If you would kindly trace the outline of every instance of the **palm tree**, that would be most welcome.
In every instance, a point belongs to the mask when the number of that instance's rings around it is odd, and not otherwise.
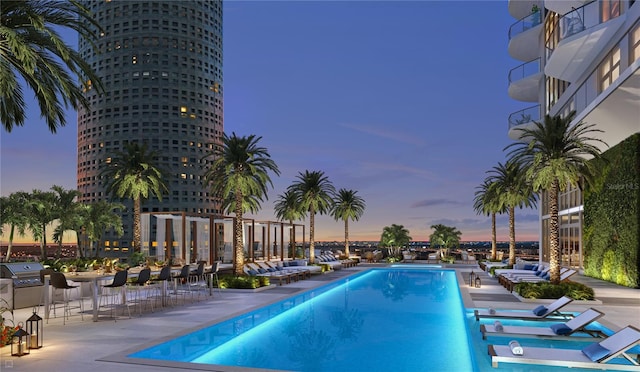
[[[243,237],[243,213],[247,211],[256,212],[259,208],[260,202],[267,198],[267,187],[273,184],[269,175],[269,170],[279,176],[280,173],[276,163],[271,159],[267,149],[258,145],[262,137],[251,135],[244,137],[239,137],[234,133],[230,136],[224,133],[222,146],[215,146],[212,152],[206,157],[213,157],[213,162],[205,174],[205,184],[210,186],[214,194],[222,200],[223,207],[229,214],[232,210],[235,214],[234,239],[234,271],[236,275],[243,275],[244,258]]]
[[[25,208],[28,219],[29,228],[33,235],[34,239],[40,241],[41,251],[41,259],[43,260],[47,258],[46,251],[47,242],[46,227],[56,219],[56,216],[54,208],[56,201],[56,195],[52,191],[44,192],[40,190],[33,190],[28,199]]]
[[[305,173],[300,172],[297,176],[297,180],[287,188],[295,194],[301,209],[304,213],[309,212],[310,219],[309,244],[309,258],[310,262],[315,262],[315,243],[314,239],[315,227],[315,213],[324,214],[329,212],[333,201],[333,197],[335,193],[335,188],[322,171],[311,171],[305,170]]]
[[[45,120],[51,132],[55,133],[57,128],[66,124],[64,109],[70,104],[76,111],[80,105],[88,108],[89,102],[83,95],[83,89],[89,89],[93,86],[101,88],[99,80],[90,67],[74,48],[64,43],[58,32],[63,28],[75,30],[88,40],[94,40],[99,27],[89,11],[76,1],[42,0],[3,0],[0,9],[0,92],[0,121],[7,132],[11,132],[14,126],[22,126],[25,121],[26,105],[22,88],[19,83],[22,79],[34,93],[40,107],[41,115]],[[77,85],[77,81],[82,82],[82,86]]]
[[[282,221],[284,220],[288,220],[292,228],[290,230],[290,256],[295,256],[295,245],[294,241],[295,239],[293,227],[293,221],[302,219],[304,218],[304,214],[299,208],[295,193],[290,190],[286,190],[283,194],[279,196],[274,206],[274,210],[277,218]]]
[[[25,212],[24,207],[29,199],[29,194],[24,192],[11,193],[8,197],[0,197],[0,234],[2,234],[2,229],[5,224],[9,225],[9,232],[7,253],[5,259],[7,263],[11,255],[14,236],[16,229],[20,237],[24,235],[29,222],[28,217]]]
[[[98,202],[86,205],[86,210],[81,229],[83,229],[89,242],[89,245],[93,251],[94,242],[99,243],[95,250],[94,256],[99,258],[100,247],[103,247],[102,240],[104,232],[108,229],[113,229],[118,236],[122,236],[123,232],[122,219],[120,215],[117,211],[124,209],[124,205],[117,203],[112,203],[104,201],[98,201]]]
[[[341,218],[345,225],[345,255],[349,258],[349,232],[348,223],[349,219],[358,221],[363,214],[364,213],[365,205],[364,199],[356,195],[358,191],[343,189],[339,189],[331,209],[331,214],[337,222]]]
[[[169,191],[165,183],[165,172],[156,165],[156,155],[155,151],[149,151],[146,144],[140,145],[134,142],[126,144],[124,151],[117,152],[112,160],[100,174],[101,179],[105,180],[107,193],[119,198],[131,198],[134,203],[133,226],[133,252],[139,251],[141,244],[140,220],[142,199],[147,199],[151,194],[162,201],[162,195]]]
[[[536,207],[536,201],[535,195],[529,182],[527,182],[525,175],[519,164],[513,161],[507,161],[504,165],[499,162],[497,166],[488,171],[490,186],[490,193],[496,196],[497,206],[499,210],[507,210],[509,217],[509,265],[515,265],[515,207]]]
[[[492,240],[491,259],[495,260],[497,256],[497,247],[496,224],[496,214],[505,212],[504,210],[499,208],[497,201],[497,195],[491,191],[491,187],[492,183],[489,179],[485,179],[481,185],[475,188],[477,189],[474,195],[474,203],[473,208],[478,214],[491,215],[492,231]]]
[[[58,248],[56,253],[56,257],[59,258],[62,248],[64,231],[72,229],[74,220],[75,220],[80,212],[80,205],[75,199],[80,196],[80,192],[76,190],[65,190],[62,186],[55,185],[50,188],[55,192],[55,198],[54,211],[59,223],[54,234],[54,241],[58,241]]]
[[[392,256],[398,256],[400,248],[408,244],[412,239],[409,234],[409,230],[402,225],[392,224],[393,225],[384,227],[379,244],[380,247],[388,247]]]
[[[461,233],[456,227],[452,227],[441,224],[437,224],[429,227],[435,231],[430,235],[430,242],[433,246],[434,243],[440,247],[448,251],[448,249],[459,244],[461,237]]]
[[[572,127],[571,123],[576,115],[574,110],[565,117],[545,115],[543,122],[534,122],[534,127],[521,129],[520,142],[513,143],[504,149],[512,148],[508,155],[515,161],[522,165],[535,193],[541,190],[546,190],[548,194],[549,225],[550,269],[550,282],[559,284],[560,278],[560,250],[558,216],[558,194],[569,187],[578,185],[581,179],[589,183],[597,170],[587,159],[600,157],[601,151],[594,143],[600,143],[606,147],[606,142],[591,136],[602,131],[594,128],[595,124],[587,124],[581,120]]]

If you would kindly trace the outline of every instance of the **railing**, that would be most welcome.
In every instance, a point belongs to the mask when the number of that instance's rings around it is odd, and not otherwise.
[[[541,63],[540,65],[541,58],[538,58],[522,64],[510,70],[508,75],[509,83],[523,79],[527,77],[541,72]]]
[[[515,112],[509,115],[508,122],[510,129],[519,125],[530,123],[534,121],[539,121],[541,117],[541,105],[539,104]]]
[[[519,34],[523,32],[533,28],[541,24],[544,17],[544,9],[541,9],[530,14],[524,17],[515,23],[510,26],[509,33],[509,40]]]

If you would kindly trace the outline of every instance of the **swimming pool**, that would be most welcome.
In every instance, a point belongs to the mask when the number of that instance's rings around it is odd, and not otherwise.
[[[388,268],[370,270],[290,298],[144,350],[128,355],[128,357],[214,365],[305,371],[405,370],[458,371],[479,371],[468,335],[466,316],[454,270],[444,270]]]

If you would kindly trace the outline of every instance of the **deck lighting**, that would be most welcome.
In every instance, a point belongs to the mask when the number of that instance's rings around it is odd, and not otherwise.
[[[37,307],[34,308],[32,316],[27,319],[26,324],[26,330],[30,335],[30,349],[40,349],[43,345],[43,325],[44,323],[42,317],[39,316],[36,311]]]
[[[30,353],[29,348],[30,344],[29,333],[25,331],[22,322],[19,322],[19,327],[16,331],[12,337],[11,348],[11,355],[20,357],[24,355],[28,355]]]

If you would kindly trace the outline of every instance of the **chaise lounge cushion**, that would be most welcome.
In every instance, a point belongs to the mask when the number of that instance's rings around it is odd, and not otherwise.
[[[594,343],[589,345],[582,349],[582,353],[588,357],[594,362],[598,361],[610,354],[610,350],[602,346],[598,343]]]
[[[547,312],[548,310],[545,306],[541,305],[532,310],[535,315],[540,316],[541,316]]]
[[[550,327],[555,334],[560,335],[567,335],[571,333],[572,329],[566,325],[562,323],[558,323],[550,326]]]

